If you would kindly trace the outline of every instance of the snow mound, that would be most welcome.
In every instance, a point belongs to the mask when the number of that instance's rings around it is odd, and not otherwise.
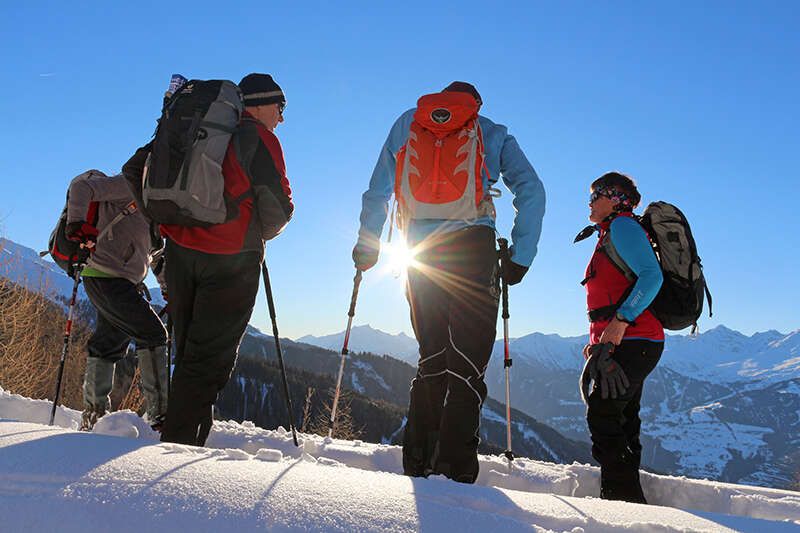
[[[510,470],[503,457],[480,456],[481,474],[476,485],[461,485],[440,477],[425,479],[402,477],[400,447],[299,434],[300,448],[293,445],[290,433],[281,428],[271,431],[255,427],[252,423],[215,422],[207,448],[157,443],[157,435],[131,412],[112,413],[100,420],[93,433],[75,432],[78,413],[64,408],[54,427],[42,425],[41,412],[50,402],[32,400],[0,391],[0,510],[4,531],[85,531],[88,526],[113,525],[114,531],[248,531],[252,530],[397,531],[439,530],[494,531],[800,531],[800,493],[649,474],[643,476],[644,490],[653,505],[648,506],[600,500],[591,496],[598,494],[598,469],[584,464],[562,465],[519,458]]]

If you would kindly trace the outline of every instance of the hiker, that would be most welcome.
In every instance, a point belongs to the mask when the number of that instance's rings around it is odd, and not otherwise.
[[[516,215],[512,232],[511,260],[502,274],[510,285],[521,282],[536,254],[545,204],[543,185],[517,143],[505,127],[477,114],[482,103],[478,90],[467,82],[453,82],[441,92],[421,97],[416,108],[406,111],[396,120],[381,151],[368,188],[364,195],[359,236],[352,255],[356,268],[364,272],[376,264],[379,253],[379,241],[386,218],[388,202],[394,189],[398,210],[398,223],[415,258],[407,277],[407,297],[420,356],[416,377],[412,381],[408,414],[403,443],[403,473],[416,477],[439,473],[459,482],[472,483],[477,479],[480,410],[487,394],[484,376],[496,336],[500,275],[495,244],[495,213],[492,198],[500,193],[492,188],[500,176],[515,198]]]
[[[259,285],[265,242],[278,235],[290,220],[294,209],[281,146],[273,130],[282,122],[286,100],[283,92],[270,75],[253,73],[244,77],[238,85],[243,97],[244,113],[227,146],[222,167],[225,198],[237,202],[233,217],[221,223],[206,225],[161,224],[161,230],[166,238],[167,282],[170,309],[176,342],[176,354],[169,407],[161,441],[203,446],[212,427],[213,404],[231,375],[240,343],[251,315]],[[142,174],[151,145],[139,149],[123,169],[131,185],[141,184]]]
[[[641,421],[639,415],[644,381],[657,365],[664,347],[664,330],[661,323],[648,308],[660,289],[663,279],[662,271],[644,228],[635,219],[633,213],[641,198],[633,179],[619,172],[609,172],[596,179],[590,186],[589,220],[597,226],[599,240],[585,273],[583,284],[586,289],[590,323],[590,340],[583,353],[586,358],[609,342],[613,345],[610,361],[606,352],[598,351],[596,355],[607,359],[597,363],[606,369],[607,376],[598,375],[599,370],[593,368],[596,383],[587,398],[587,420],[592,442],[592,455],[601,464],[601,498],[646,503],[639,478],[641,455],[640,431]],[[634,275],[630,279],[613,262],[605,245],[608,240]],[[602,379],[617,380],[628,385],[618,392],[612,384],[610,392],[603,393],[609,382]]]
[[[83,389],[84,407],[80,429],[88,432],[110,408],[109,394],[112,388],[115,362],[124,357],[131,339],[135,341],[143,394],[146,402],[145,418],[155,430],[160,428],[167,410],[166,329],[142,294],[147,290],[143,283],[150,264],[154,264],[160,283],[164,280],[161,265],[162,239],[151,223],[137,208],[123,175],[107,176],[98,170],[92,170],[75,177],[69,185],[65,237],[88,248],[91,253],[81,274],[87,296],[97,312],[96,327],[88,342],[88,354]]]

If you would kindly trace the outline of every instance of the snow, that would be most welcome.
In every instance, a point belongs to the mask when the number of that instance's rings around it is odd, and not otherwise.
[[[591,498],[598,492],[598,469],[584,464],[560,465],[519,458],[510,472],[504,457],[480,456],[481,474],[475,486],[457,484],[439,476],[426,479],[402,477],[400,447],[300,434],[301,448],[294,448],[287,430],[264,430],[251,423],[215,422],[206,448],[158,443],[156,434],[132,412],[115,412],[101,419],[93,433],[75,432],[80,413],[60,407],[55,427],[44,426],[51,404],[0,391],[0,513],[4,531],[78,531],[110,529],[117,531],[202,531],[235,532],[267,529],[278,531],[572,531],[800,531],[800,493],[648,474],[643,475],[644,490],[654,505],[646,506]]]
[[[355,360],[357,361],[353,361],[352,366],[358,368],[367,374],[365,375],[374,381],[382,388],[387,391],[390,391],[391,389],[385,381],[382,376],[379,375],[370,364],[364,361]]]
[[[678,456],[681,467],[701,475],[712,477],[719,477],[732,457],[731,452],[736,452],[746,459],[752,457],[761,450],[769,450],[765,437],[774,432],[768,428],[742,424],[721,422],[714,411],[721,406],[718,402],[707,405],[693,408],[687,412],[677,412],[659,415],[654,423],[643,423],[643,433],[657,439],[665,450],[673,452]]]
[[[361,394],[365,394],[365,389],[360,383],[356,374],[354,373],[352,374],[351,375],[351,383],[353,390]]]

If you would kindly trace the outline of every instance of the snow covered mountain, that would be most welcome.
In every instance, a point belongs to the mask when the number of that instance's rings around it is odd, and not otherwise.
[[[356,426],[363,427],[363,439],[373,442],[399,443],[403,433],[409,385],[415,373],[415,367],[394,358],[364,353],[353,353],[347,358],[343,376],[343,389],[352,391],[352,416]],[[221,417],[242,420],[251,420],[262,427],[274,427],[277,421],[285,421],[286,413],[276,362],[274,339],[249,326],[241,346],[239,358],[232,378],[221,394],[217,405]],[[340,361],[340,354],[317,346],[281,339],[291,393],[295,403],[295,425],[302,426],[302,409],[297,405],[311,391],[316,401],[311,404],[312,412],[321,400],[330,401]],[[592,462],[587,444],[565,437],[551,427],[515,409],[512,415],[512,440],[516,452],[528,457],[559,462]],[[485,453],[500,453],[505,449],[506,435],[505,408],[491,397],[484,406],[481,425],[481,450]]]
[[[785,334],[774,330],[747,336],[720,325],[695,337],[669,335],[661,362],[647,383],[642,412],[647,453],[643,463],[652,470],[737,482],[780,487],[795,486],[800,465],[800,361],[800,330]],[[583,361],[580,351],[587,337],[566,337],[534,333],[510,341],[514,364],[511,372],[512,406],[570,439],[587,440],[584,407],[578,396],[576,380]],[[404,334],[391,335],[363,325],[353,328],[350,343],[351,353],[345,378],[346,387],[369,398],[378,398],[404,407],[410,378],[408,369],[361,358],[356,352],[389,354],[412,365],[416,364],[416,341]],[[54,294],[68,295],[72,283],[56,265],[39,258],[36,252],[7,240],[0,240],[0,274],[34,289],[51,288]],[[306,336],[298,343],[285,342],[284,347],[297,355],[286,358],[292,366],[299,356],[304,370],[318,374],[335,375],[338,359],[332,352],[321,358],[310,344],[338,352],[343,342],[343,333],[320,337]],[[498,341],[486,376],[490,397],[504,399],[504,375],[502,367],[502,341]],[[502,407],[487,406],[484,415],[485,438],[501,443],[494,433],[502,431]],[[252,340],[254,353],[270,354],[272,338],[251,329],[243,345],[243,354]],[[531,427],[514,428],[523,436]],[[253,409],[258,409],[257,400],[253,399]]]
[[[73,286],[73,282],[66,273],[46,256],[42,259],[37,251],[4,238],[0,238],[0,276],[5,277],[26,288],[46,295],[53,300],[62,302],[70,298]],[[158,288],[150,288],[152,306],[163,307],[166,303],[163,299]],[[79,298],[86,298],[82,283],[79,287]]]
[[[800,454],[796,450],[800,444],[800,330],[787,334],[771,331],[748,336],[721,326],[695,336],[669,335],[661,362],[648,381],[642,413],[647,454],[643,463],[654,470],[762,485],[788,487],[797,484],[796,473],[800,468]],[[547,424],[566,436],[586,440],[585,408],[580,400],[576,380],[583,363],[581,352],[587,336],[571,337],[533,333],[511,340],[510,347],[513,363],[511,374],[512,406]],[[486,377],[490,397],[504,398],[504,374],[502,364],[502,341],[498,341]],[[369,331],[365,325],[351,335],[351,344],[361,342],[360,346],[374,353],[388,353],[391,345],[379,343],[388,333]],[[407,351],[400,359],[409,359]]]
[[[418,346],[416,340],[402,332],[396,335],[389,334],[366,325],[352,327],[349,348],[350,352],[369,352],[379,355],[386,354],[415,365],[418,358]],[[297,339],[297,341],[336,351],[340,351],[343,345],[345,332],[343,331],[338,333],[322,336],[307,335]]]
[[[65,273],[54,263],[40,257],[36,251],[4,238],[0,238],[0,276],[5,277],[26,288],[53,296],[57,295],[67,298],[71,295],[73,283]]]

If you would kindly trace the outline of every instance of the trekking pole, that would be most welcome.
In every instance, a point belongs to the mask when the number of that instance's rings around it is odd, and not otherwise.
[[[348,347],[352,323],[355,312],[356,303],[357,299],[359,286],[362,279],[362,271],[357,269],[355,274],[350,306],[348,313],[348,321],[344,339],[343,347],[341,353],[341,358],[334,398],[331,410],[330,426],[327,437],[332,438],[334,428],[336,412],[341,388],[345,359],[349,352]]]
[[[293,412],[286,373],[282,353],[276,319],[276,315],[271,286],[268,269],[265,258],[262,264],[262,272],[272,326],[276,349],[277,356],[281,373],[290,426],[295,446],[299,446],[293,421]]]
[[[172,353],[173,331],[173,323],[171,314],[169,313],[168,304],[158,313],[159,318],[163,320],[165,314],[167,318],[166,328],[167,330],[166,356],[167,384],[167,399],[170,395],[171,381],[171,367]]]
[[[86,258],[82,253],[74,266],[74,283],[68,309],[67,319],[64,332],[64,336],[62,350],[57,375],[55,392],[52,409],[50,415],[49,424],[51,427],[54,423],[56,410],[59,399],[66,358],[68,351],[72,328],[73,318],[73,313],[77,297],[78,289],[81,279],[81,274]]]
[[[509,341],[508,320],[510,316],[509,312],[508,293],[508,285],[504,275],[502,274],[509,258],[508,241],[504,238],[499,238],[498,243],[500,250],[502,301],[502,313],[504,332],[504,358],[505,380],[506,413],[507,431],[507,448],[504,454],[508,461],[509,469],[511,469],[512,463],[514,456],[511,443],[511,418],[510,395],[510,369],[512,362],[509,351]]]
[[[167,398],[169,399],[171,392],[171,372],[174,336],[174,326],[172,316],[169,312],[167,315],[167,348],[166,352],[167,386]]]

